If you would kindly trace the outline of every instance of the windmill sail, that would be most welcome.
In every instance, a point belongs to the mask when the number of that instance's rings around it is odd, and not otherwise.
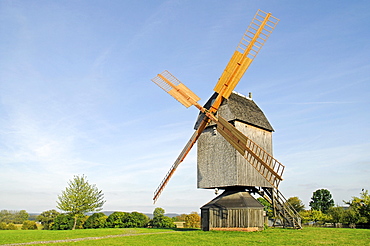
[[[194,93],[184,85],[174,76],[169,72],[166,70],[154,78],[153,77],[152,81],[172,96],[187,108],[194,104],[194,102],[196,102],[200,100],[200,98]]]
[[[182,163],[185,158],[198,139],[200,135],[203,131],[207,124],[208,123],[206,119],[204,119],[199,128],[195,131],[190,139],[187,143],[178,157],[167,173],[166,175],[156,190],[155,190],[153,199],[154,203],[156,202],[165,187],[176,170],[178,166]]]
[[[201,118],[199,126],[184,148],[155,192],[153,200],[156,201],[176,169],[190,151],[202,132],[211,120],[214,120],[220,127],[221,134],[224,134],[226,139],[234,146],[235,145],[237,150],[276,188],[281,180],[283,166],[251,141],[239,136],[239,131],[232,126],[227,125],[224,120],[219,121],[214,115],[217,111],[223,100],[228,98],[253,60],[268,38],[277,24],[279,20],[268,13],[258,10],[251,23],[241,40],[229,63],[226,67],[214,89],[218,94],[209,109],[206,109],[197,103],[200,99],[197,95],[190,90],[168,71],[164,71],[151,80],[172,96],[186,107],[195,106],[205,115]],[[239,145],[239,139],[243,139],[244,145]]]
[[[285,168],[286,167],[274,158],[262,148],[238,130],[232,125],[223,118],[218,115],[217,127],[217,131],[241,154],[262,176],[272,185],[277,189],[282,179],[282,175]]]
[[[228,98],[248,68],[280,20],[272,16],[271,13],[266,13],[261,10],[258,10],[249,26],[238,45],[235,51],[214,89],[215,92],[219,93],[219,95],[225,98]]]

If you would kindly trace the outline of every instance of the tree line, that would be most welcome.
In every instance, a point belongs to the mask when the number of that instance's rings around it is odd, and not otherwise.
[[[184,220],[184,227],[192,228],[200,226],[200,217],[195,211],[188,215],[184,214],[177,217],[171,218],[165,215],[165,210],[162,208],[156,208],[153,212],[153,219],[149,219],[145,214],[137,212],[122,212],[118,211],[114,212],[108,216],[101,212],[103,206],[105,202],[103,192],[94,185],[90,185],[85,175],[80,176],[76,176],[68,182],[68,186],[66,188],[58,198],[56,207],[65,213],[60,213],[54,209],[45,211],[38,215],[36,220],[41,223],[43,229],[48,230],[67,230],[82,229],[105,228],[138,228],[142,227],[161,228],[173,228],[177,226],[173,222]],[[11,211],[3,210],[0,214],[0,229],[7,230],[17,229],[16,224],[22,224],[22,229],[29,230],[38,229],[35,221],[28,221],[29,214],[24,210],[18,211]],[[86,214],[90,212],[96,212],[91,215]]]
[[[195,211],[190,214],[184,214],[171,218],[165,215],[165,210],[159,207],[154,209],[153,214],[153,218],[151,219],[145,214],[137,212],[123,212],[117,211],[112,213],[108,216],[102,212],[93,213],[92,215],[79,215],[76,217],[68,213],[60,213],[54,209],[45,211],[36,217],[36,221],[40,222],[43,230],[60,230],[85,229],[112,228],[176,228],[175,222],[181,222],[185,228],[200,228],[200,217]],[[7,220],[10,223],[0,222],[0,230],[16,230],[19,228],[14,224],[22,224],[21,229],[26,230],[37,230],[38,228],[35,221],[26,220],[28,217],[24,216],[22,220],[13,221]],[[21,211],[12,211],[12,214],[19,214]],[[25,214],[25,210],[22,210],[21,214]],[[5,220],[5,215],[0,220]]]
[[[297,197],[290,197],[287,201],[300,215],[303,223],[307,225],[323,225],[326,223],[332,223],[336,227],[340,227],[343,225],[347,225],[352,228],[354,228],[358,225],[362,225],[365,227],[370,227],[370,195],[368,190],[362,190],[359,197],[354,197],[349,201],[342,201],[348,206],[336,206],[329,190],[325,189],[319,189],[314,191],[309,203],[310,209],[306,210],[302,201]],[[264,205],[268,218],[274,219],[273,209],[270,203],[263,198],[257,198],[263,206]]]
[[[184,221],[184,227],[193,228],[200,228],[200,217],[198,213],[193,212],[189,215],[185,214],[172,218],[167,217],[163,208],[156,208],[153,212],[154,218],[150,219],[144,214],[137,212],[128,213],[126,212],[115,212],[107,216],[104,213],[100,212],[105,202],[103,192],[94,185],[89,184],[86,176],[76,176],[68,182],[68,186],[66,188],[58,198],[56,207],[64,213],[53,210],[44,211],[36,219],[42,224],[43,229],[52,230],[59,230],[91,228],[118,228],[141,227],[166,228],[172,228],[176,226],[173,222],[180,221]],[[362,190],[359,197],[354,197],[348,202],[344,201],[349,207],[334,206],[334,201],[329,190],[325,189],[320,189],[313,192],[309,205],[312,209],[306,210],[301,200],[297,197],[290,197],[287,202],[300,214],[303,223],[319,225],[326,223],[334,223],[337,227],[344,223],[354,227],[359,224],[365,224],[370,225],[370,196],[368,190]],[[29,214],[24,210],[16,211],[1,210],[0,213],[0,229],[14,229],[16,224],[23,224],[21,229],[38,229],[35,221],[28,221]],[[273,212],[272,205],[262,197],[257,199],[264,206],[267,216],[273,219]],[[89,217],[87,214],[93,212]]]

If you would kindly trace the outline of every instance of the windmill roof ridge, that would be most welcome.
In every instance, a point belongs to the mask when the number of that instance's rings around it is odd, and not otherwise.
[[[247,97],[239,93],[233,92],[227,100],[222,103],[218,113],[228,121],[232,121],[237,120],[263,129],[269,131],[275,131],[271,125],[261,109],[259,107],[250,97]]]
[[[238,92],[234,91],[231,92],[233,93],[240,96],[246,98],[244,99],[252,100],[252,98]]]

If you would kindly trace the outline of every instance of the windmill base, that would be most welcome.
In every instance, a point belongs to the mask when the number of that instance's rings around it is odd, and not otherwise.
[[[228,230],[251,231],[263,230],[265,222],[265,214],[263,205],[262,205],[243,188],[235,187],[228,187],[223,193],[208,203],[201,207],[201,227],[203,231],[216,230]]]

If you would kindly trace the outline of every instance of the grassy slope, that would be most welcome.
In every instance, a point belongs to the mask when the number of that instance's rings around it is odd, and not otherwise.
[[[69,243],[56,243],[52,245],[64,245],[68,244],[87,245],[190,245],[280,245],[370,245],[370,230],[360,229],[306,228],[305,228],[303,230],[275,229],[270,229],[260,232],[235,232],[231,231],[227,232],[217,231],[205,232],[197,230],[189,231],[179,230],[172,233],[166,233],[110,238],[95,240],[88,240]],[[54,231],[0,231],[0,244],[50,240],[73,238],[92,237],[110,235],[144,233],[153,233],[166,231],[167,230],[147,229],[101,229],[99,230]]]

